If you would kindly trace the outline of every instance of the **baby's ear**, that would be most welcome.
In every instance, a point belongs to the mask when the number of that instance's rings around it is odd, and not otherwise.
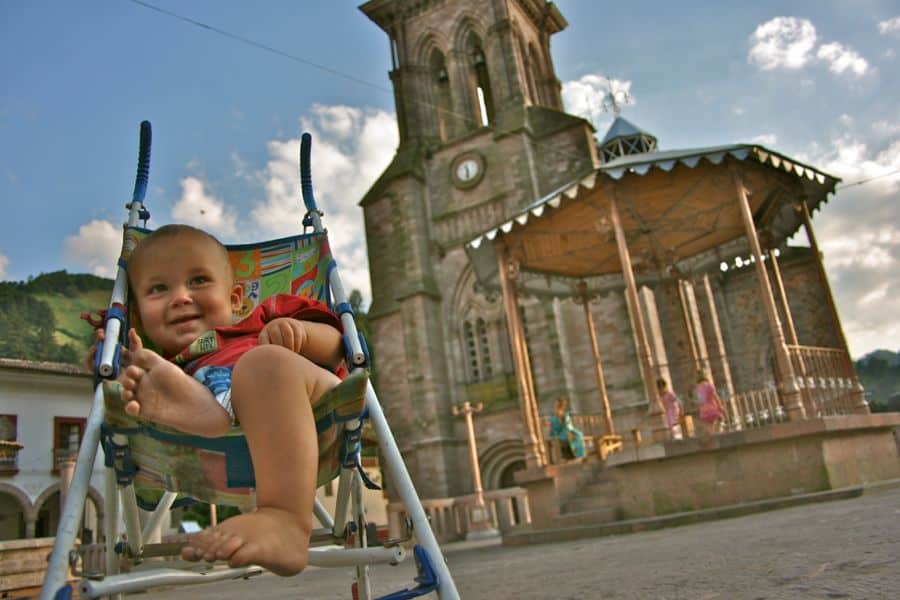
[[[230,299],[233,312],[237,313],[237,312],[241,310],[243,303],[243,286],[237,282],[233,286]]]

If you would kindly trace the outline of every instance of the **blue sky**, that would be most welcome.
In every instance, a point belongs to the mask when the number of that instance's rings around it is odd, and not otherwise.
[[[139,121],[151,120],[154,134],[148,202],[155,226],[172,221],[192,222],[235,242],[291,233],[298,228],[297,151],[301,129],[313,132],[314,180],[347,285],[369,292],[359,199],[390,160],[397,142],[386,35],[357,9],[358,2],[269,0],[265,2],[151,0],[148,4],[228,33],[224,35],[130,0],[97,0],[79,3],[39,0],[0,0],[0,41],[4,48],[0,99],[0,279],[17,280],[57,269],[111,275],[134,178]],[[900,2],[881,0],[734,3],[635,1],[627,3],[561,0],[557,4],[570,26],[552,38],[552,50],[568,111],[591,118],[601,137],[612,117],[600,107],[607,79],[631,98],[622,115],[657,136],[663,149],[754,141],[814,165],[851,183],[876,178],[841,190],[814,220],[853,356],[879,348],[900,349],[900,40]],[[241,42],[234,37],[252,40],[290,57]]]

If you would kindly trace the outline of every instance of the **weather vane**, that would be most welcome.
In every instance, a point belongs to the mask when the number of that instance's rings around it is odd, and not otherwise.
[[[612,80],[606,77],[603,78],[607,81],[608,91],[604,96],[601,104],[602,110],[606,112],[612,112],[617,118],[620,114],[622,104],[632,104],[632,98],[626,90],[622,89],[614,90]]]
[[[623,89],[614,89],[613,84],[613,80],[603,75],[598,76],[607,82],[607,90],[603,95],[600,101],[600,112],[612,112],[616,118],[619,116],[623,105],[632,103],[633,99],[629,93]],[[596,127],[597,126],[595,117],[597,112],[589,94],[585,99],[588,109],[590,122]]]

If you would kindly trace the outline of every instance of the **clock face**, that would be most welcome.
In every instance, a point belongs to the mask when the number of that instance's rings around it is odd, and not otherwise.
[[[456,177],[462,182],[469,182],[478,176],[480,169],[479,162],[472,158],[468,158],[459,163],[456,168]]]
[[[458,156],[451,164],[450,169],[451,180],[455,186],[464,189],[472,188],[478,185],[484,175],[485,167],[484,158],[480,153],[470,151]]]

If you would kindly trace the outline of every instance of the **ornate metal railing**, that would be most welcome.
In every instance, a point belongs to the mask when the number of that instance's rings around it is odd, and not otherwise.
[[[437,539],[440,543],[464,539],[470,528],[472,509],[476,506],[474,494],[460,497],[431,499],[423,499],[422,504]],[[518,487],[484,491],[483,496],[492,526],[502,533],[516,526],[532,522],[526,489]],[[388,514],[389,536],[399,537],[403,534],[402,527],[406,514],[404,504],[397,502],[388,504]]]
[[[830,348],[789,345],[787,348],[802,396],[807,417],[812,418],[831,415],[848,414],[855,412],[855,399],[862,391],[852,362],[846,351]]]
[[[785,421],[787,417],[773,383],[765,388],[735,394],[732,402],[727,398],[723,398],[729,417],[726,427],[729,430],[734,430],[757,427]]]

